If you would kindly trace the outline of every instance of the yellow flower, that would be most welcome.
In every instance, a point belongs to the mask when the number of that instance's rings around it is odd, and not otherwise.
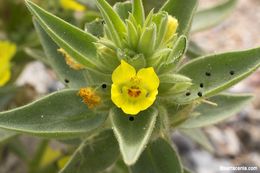
[[[61,169],[65,167],[65,166],[71,158],[71,156],[66,156],[62,157],[62,158],[58,160],[58,168]]]
[[[0,41],[0,87],[6,84],[10,79],[11,75],[11,71],[10,67],[11,65],[10,63],[11,59],[14,55],[16,51],[16,45],[7,41]]]
[[[56,161],[62,156],[62,152],[59,150],[55,150],[50,147],[47,147],[45,151],[44,152],[43,156],[40,163],[40,167],[44,167],[47,166],[52,163]]]
[[[168,19],[167,28],[165,36],[165,41],[166,41],[172,37],[176,32],[178,25],[178,20],[170,15],[169,14]]]
[[[83,5],[77,2],[75,1],[77,0],[60,0],[60,3],[63,8],[67,10],[81,11],[80,12],[87,10],[85,9],[87,8]]]
[[[141,111],[145,110],[153,104],[155,100],[158,93],[159,79],[154,70],[153,67],[145,68],[141,69],[136,73],[135,68],[130,65],[122,60],[120,65],[113,71],[112,78],[111,98],[115,105],[123,110],[124,113],[134,115],[138,114]]]

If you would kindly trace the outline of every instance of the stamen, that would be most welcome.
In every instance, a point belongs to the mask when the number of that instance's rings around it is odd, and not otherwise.
[[[139,87],[132,86],[132,87],[128,89],[128,95],[131,97],[135,97],[135,98],[139,96],[140,96],[141,92],[141,89],[140,91]]]
[[[93,108],[101,103],[101,99],[100,96],[98,96],[94,90],[93,89],[93,88],[88,87],[86,88],[81,88],[78,93],[78,95],[82,98],[84,103],[87,105],[89,109],[93,109]]]

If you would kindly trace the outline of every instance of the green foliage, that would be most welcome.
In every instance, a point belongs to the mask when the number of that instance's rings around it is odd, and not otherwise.
[[[181,128],[196,128],[205,126],[217,123],[227,118],[228,118],[238,112],[240,109],[251,101],[252,97],[251,95],[245,95],[225,94],[221,94],[223,95],[218,95],[211,98],[210,97],[210,101],[217,104],[216,106],[206,104],[202,104],[195,108],[194,113],[199,115],[195,115],[186,121],[181,125]]]
[[[237,52],[232,52],[220,54],[215,54],[198,58],[188,63],[180,68],[178,72],[188,77],[192,80],[193,85],[187,90],[192,94],[186,97],[185,98],[185,93],[181,94],[176,97],[176,102],[181,103],[188,103],[194,100],[198,99],[202,97],[209,97],[214,95],[228,88],[237,83],[251,74],[260,66],[260,48]]]
[[[87,21],[84,31],[48,12],[29,0],[24,1],[33,16],[33,23],[43,48],[44,52],[37,46],[33,48],[27,45],[21,47],[28,55],[42,61],[54,70],[61,82],[65,83],[66,89],[53,93],[25,106],[0,113],[0,142],[4,142],[19,133],[32,135],[46,138],[71,139],[75,140],[77,145],[82,142],[76,150],[60,173],[82,172],[101,173],[163,173],[174,172],[179,173],[188,172],[181,164],[178,154],[167,139],[170,135],[172,129],[179,131],[210,151],[213,149],[205,134],[198,128],[220,122],[236,113],[251,100],[251,95],[237,95],[225,94],[217,95],[245,78],[260,67],[260,48],[209,55],[195,43],[188,40],[190,31],[194,32],[214,26],[224,19],[233,10],[236,0],[231,0],[211,8],[196,13],[197,0],[168,0],[159,11],[155,10],[148,11],[141,0],[134,0],[130,2],[118,2],[112,8],[113,1],[97,0],[96,5],[102,15],[94,11],[89,20],[86,13],[80,22]],[[116,107],[111,99],[112,73],[120,64],[122,59],[134,67],[137,71],[143,68],[152,67],[160,80],[156,101],[147,109],[134,116],[127,115],[121,109]],[[0,109],[3,110],[12,98],[16,88],[0,88]],[[55,172],[53,163],[42,170],[38,170],[40,155],[35,154],[37,163],[31,172]],[[66,61],[63,54],[57,52],[61,47],[65,52],[66,58],[70,58],[75,63],[84,67],[79,69],[71,68]],[[78,93],[82,87],[89,89],[81,99]],[[81,1],[84,5],[94,6],[94,1]],[[89,104],[98,100],[98,105],[94,105],[92,109],[88,108]],[[197,58],[190,61],[184,59],[186,51],[189,58]],[[178,28],[176,23],[173,16],[178,20]],[[94,20],[93,16],[102,17]],[[131,101],[135,104],[135,99]],[[149,93],[144,97],[148,97]],[[88,102],[88,106],[84,103]]]
[[[62,173],[72,173],[70,172],[79,173],[99,173],[99,172],[104,170],[109,167],[117,160],[119,153],[118,145],[116,140],[111,130],[107,130],[102,132],[98,135],[88,139],[82,143],[71,158],[67,165],[59,172]]]
[[[101,125],[105,120],[107,116],[100,113],[97,113],[90,110],[82,103],[81,99],[77,94],[77,90],[64,90],[52,94],[30,104],[23,107],[0,113],[0,128],[6,129],[38,136],[54,138],[74,138],[95,129]]]
[[[145,150],[136,164],[131,167],[131,171],[134,173],[138,173],[143,172],[148,173],[164,173],[168,172],[181,173],[183,172],[181,163],[180,162],[179,157],[175,150],[172,148],[170,144],[163,139],[159,138],[155,141],[150,143]]]
[[[181,36],[182,34],[188,36],[191,26],[194,14],[195,14],[197,7],[197,0],[184,0],[186,1],[180,0],[168,0],[162,8],[161,10],[166,11],[171,15],[177,18],[179,22],[178,32]]]
[[[76,71],[72,69],[66,64],[65,59],[62,55],[62,54],[58,52],[59,47],[55,44],[38,23],[35,19],[34,24],[39,37],[46,55],[46,57],[44,61],[48,63],[54,70],[58,76],[60,80],[61,81],[66,85],[67,85],[71,88],[78,88],[83,87],[86,85],[86,81],[84,75],[82,71]]]
[[[105,0],[97,0],[97,5],[107,25],[109,33],[110,33],[112,39],[116,44],[118,47],[122,46],[122,40],[124,36],[123,34],[126,30],[126,27],[124,23],[121,19],[120,17]]]
[[[93,36],[62,20],[47,12],[35,4],[30,1],[26,0],[26,4],[31,12],[37,19],[37,20],[53,40],[62,48],[72,57],[78,62],[84,65],[88,68],[92,68],[91,69],[96,67],[95,56],[96,58],[96,48],[94,44],[93,44],[97,39]],[[84,44],[84,48],[82,47]]]
[[[134,121],[129,121],[127,116],[120,110],[117,108],[111,110],[110,115],[109,115],[111,119],[113,127],[113,130],[119,143],[121,153],[126,164],[131,165],[135,163],[147,144],[152,133],[155,124],[156,118],[158,114],[157,110],[151,109],[145,111],[139,114],[143,116],[134,117]]]

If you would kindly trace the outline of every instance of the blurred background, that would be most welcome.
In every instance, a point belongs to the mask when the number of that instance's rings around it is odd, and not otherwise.
[[[220,166],[258,166],[258,173],[260,168],[260,70],[259,70],[242,82],[229,90],[232,92],[251,92],[255,96],[253,102],[235,116],[217,125],[212,126],[202,129],[208,137],[213,150],[209,147],[205,149],[196,143],[188,136],[178,132],[173,134],[173,139],[186,166],[195,172],[200,173],[220,173]],[[1,46],[1,42],[8,42],[16,47],[14,55],[10,56],[8,66],[12,76],[5,82],[0,83],[0,110],[6,110],[23,105],[43,95],[63,88],[64,87],[57,79],[55,75],[44,61],[44,55],[31,20],[31,16],[25,6],[23,0],[0,0],[0,61],[2,64],[1,57],[6,49]],[[238,2],[233,10],[221,24],[209,29],[191,34],[191,40],[207,53],[216,53],[226,51],[241,50],[250,48],[260,46],[260,0],[238,0]],[[36,150],[39,140],[28,136],[14,136],[0,132],[0,173],[26,173],[27,169],[26,162],[31,160],[32,155]],[[86,22],[89,22],[100,16],[95,7],[95,0],[78,0],[85,5],[74,7],[66,6],[62,0],[33,0],[42,7],[58,16],[83,29]],[[68,148],[59,141],[51,141],[49,155],[47,151],[46,157],[47,161],[54,157],[51,153],[59,154],[59,152],[66,153]],[[199,0],[199,10],[210,8],[220,3],[226,2],[223,0]],[[153,1],[145,0],[145,5],[148,10],[152,8],[158,9],[164,1],[160,0]],[[4,66],[0,64],[0,73],[4,74],[1,70]],[[117,0],[109,0],[112,5]]]

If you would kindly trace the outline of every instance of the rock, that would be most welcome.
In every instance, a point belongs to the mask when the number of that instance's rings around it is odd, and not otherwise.
[[[205,151],[193,151],[190,156],[195,162],[197,169],[195,172],[202,173],[219,173],[223,171],[219,170],[222,168],[220,167],[226,167],[233,166],[231,162],[229,160],[225,159],[219,159],[215,158],[209,153]],[[225,171],[225,173],[232,173],[232,171]]]
[[[244,150],[250,151],[251,150],[255,150],[259,152],[260,152],[260,129],[259,125],[246,124],[242,126],[236,128],[237,133],[241,142],[243,145]]]
[[[49,87],[50,86],[52,86],[56,81],[57,80],[53,77],[51,72],[48,72],[48,69],[40,62],[36,61],[31,63],[30,63],[26,66],[24,70],[19,77],[17,81],[17,85],[20,86],[27,84],[28,84],[34,87],[36,91],[40,94],[44,94],[48,93]]]
[[[215,154],[216,153],[219,156],[233,156],[237,155],[240,151],[240,142],[234,130],[228,127],[224,129],[221,129],[221,130],[216,127],[213,126],[205,129],[216,150]]]

